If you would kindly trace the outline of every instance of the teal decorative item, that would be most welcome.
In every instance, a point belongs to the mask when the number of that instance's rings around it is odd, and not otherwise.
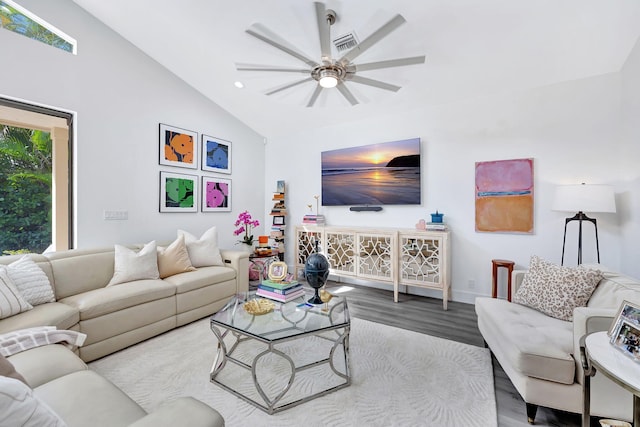
[[[434,213],[430,214],[432,219],[431,222],[434,223],[442,223],[444,214],[440,213],[436,210],[436,213]]]

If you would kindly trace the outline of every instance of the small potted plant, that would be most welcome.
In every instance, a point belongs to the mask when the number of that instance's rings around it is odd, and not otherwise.
[[[242,244],[245,249],[250,252],[253,252],[254,238],[252,232],[252,228],[260,226],[259,220],[253,220],[251,214],[247,211],[243,211],[245,212],[240,213],[235,223],[236,230],[234,231],[234,235],[238,236],[243,234],[242,240],[240,240],[236,243]]]

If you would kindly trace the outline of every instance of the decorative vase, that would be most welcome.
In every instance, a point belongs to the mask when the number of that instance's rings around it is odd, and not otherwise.
[[[242,250],[250,254],[251,254],[254,252],[254,248],[253,244],[251,244],[241,243],[240,245]]]
[[[329,274],[329,263],[326,257],[319,253],[312,253],[307,259],[305,263],[305,278],[310,286],[315,289],[315,296],[307,301],[311,304],[322,304],[323,302],[319,294],[319,290],[325,284]]]

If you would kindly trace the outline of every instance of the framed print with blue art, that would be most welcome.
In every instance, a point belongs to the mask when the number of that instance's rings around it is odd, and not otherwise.
[[[202,134],[202,170],[206,171],[231,174],[232,155],[231,142],[218,138]]]

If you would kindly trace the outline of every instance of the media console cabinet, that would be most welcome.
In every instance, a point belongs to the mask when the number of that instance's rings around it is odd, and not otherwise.
[[[295,272],[298,278],[299,271],[303,271],[307,257],[317,250],[326,256],[330,264],[330,274],[340,277],[349,277],[387,283],[392,283],[394,292],[394,302],[398,302],[399,285],[404,285],[439,290],[443,293],[443,309],[446,310],[450,292],[450,231],[424,231],[413,229],[372,228],[301,225],[296,227]]]

